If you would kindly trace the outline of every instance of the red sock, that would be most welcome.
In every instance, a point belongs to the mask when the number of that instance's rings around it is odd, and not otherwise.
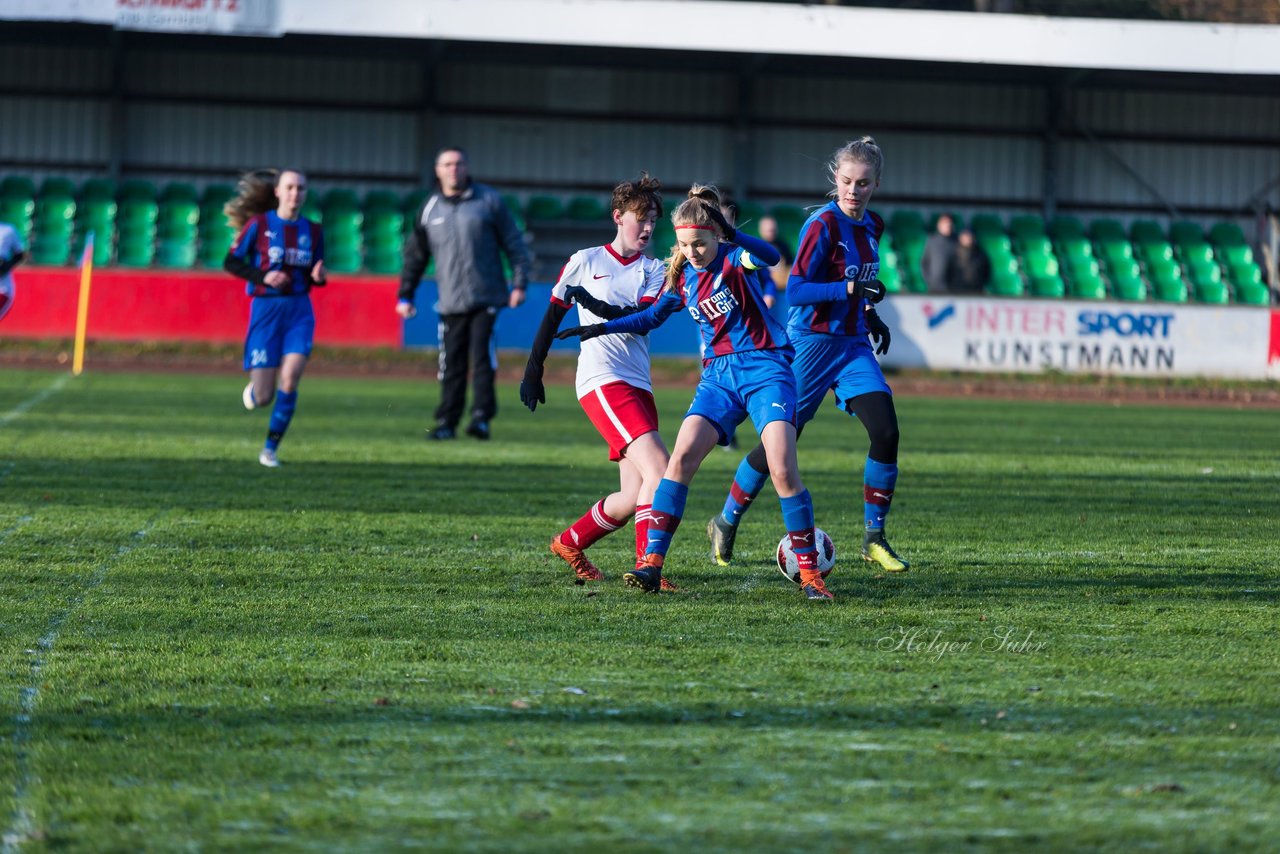
[[[625,520],[614,520],[603,511],[604,499],[601,499],[583,516],[560,535],[561,542],[578,549],[585,549],[608,534],[625,525]]]
[[[647,543],[647,537],[650,521],[651,504],[637,505],[634,519],[636,540],[635,546],[637,562],[642,560],[645,554]]]
[[[801,531],[788,531],[792,548],[796,556],[799,570],[803,573],[807,571],[814,571],[817,567],[817,554],[815,546],[815,534],[813,528],[808,528]]]

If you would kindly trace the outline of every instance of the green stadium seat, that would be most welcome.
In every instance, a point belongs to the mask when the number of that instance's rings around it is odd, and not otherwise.
[[[1227,285],[1220,278],[1216,281],[1193,281],[1192,290],[1196,301],[1200,303],[1222,305],[1230,302],[1230,294]]]
[[[1254,258],[1252,250],[1249,246],[1241,244],[1219,244],[1215,254],[1228,266],[1254,263]]]
[[[116,184],[109,179],[95,178],[86,181],[80,189],[79,197],[82,203],[92,200],[114,200],[116,193]]]
[[[1074,216],[1059,215],[1052,220],[1047,231],[1055,241],[1064,242],[1069,239],[1087,241],[1087,234],[1081,221]]]
[[[160,240],[156,246],[155,263],[161,267],[187,269],[195,266],[197,255],[197,246],[195,240]]]
[[[1218,222],[1211,226],[1209,233],[1209,241],[1216,246],[1236,246],[1248,244],[1242,229],[1238,224],[1231,222]]]
[[[235,196],[235,187],[228,184],[210,184],[205,187],[200,197],[200,205],[202,212],[211,209],[216,209],[220,211],[227,201]]]
[[[19,232],[24,244],[29,244],[32,229],[35,204],[33,199],[16,197],[0,197],[0,221],[10,224]]]
[[[394,244],[398,246],[402,243],[405,233],[405,219],[403,213],[398,210],[367,212],[364,227],[364,241],[368,246]]]
[[[337,231],[333,232],[325,230],[325,254],[334,253],[344,254],[351,253],[359,255],[363,250],[363,238],[360,232]]]
[[[331,210],[360,210],[360,203],[357,195],[353,190],[339,188],[331,190],[324,195],[321,206],[327,212]]]
[[[34,216],[35,228],[37,233],[53,230],[60,230],[69,232],[73,223],[77,208],[75,200],[68,195],[40,196],[35,205]]]
[[[926,235],[927,231],[923,216],[916,210],[897,210],[891,214],[888,224],[888,230],[901,238],[913,235]]]
[[[158,199],[158,194],[155,186],[152,182],[138,179],[132,179],[125,182],[120,188],[117,198],[122,204],[126,201],[133,201],[140,200],[154,202]]]
[[[391,211],[401,212],[401,201],[398,195],[393,192],[385,190],[376,190],[367,193],[362,204],[367,218],[372,212]]]
[[[654,257],[660,259],[667,259],[675,243],[675,234],[670,218],[665,216],[656,221],[651,242]]]
[[[1211,263],[1216,263],[1213,251],[1209,243],[1202,242],[1185,242],[1178,245],[1176,253],[1183,263],[1189,265]]]
[[[30,246],[31,260],[33,264],[45,266],[59,266],[69,263],[71,247],[71,234],[44,234],[37,232]]]
[[[1044,221],[1041,217],[1033,215],[1018,215],[1011,218],[1009,230],[1016,242],[1032,237],[1047,237]]]
[[[1127,272],[1122,275],[1112,275],[1111,280],[1111,294],[1114,299],[1129,301],[1145,301],[1148,296],[1147,285],[1137,273],[1136,263],[1132,275]]]
[[[1271,304],[1271,294],[1270,289],[1260,282],[1245,284],[1238,284],[1234,286],[1234,301],[1241,304],[1264,306]]]
[[[579,222],[590,222],[595,223],[608,218],[609,214],[607,203],[593,197],[576,197],[571,199],[566,207],[566,216],[571,220]]]
[[[1131,224],[1129,236],[1134,243],[1140,245],[1154,243],[1165,242],[1166,240],[1163,230],[1157,222],[1150,220],[1136,220]]]
[[[994,214],[985,213],[974,215],[971,220],[970,229],[974,234],[979,243],[990,237],[998,236],[1005,237],[1005,229],[1001,218]]]
[[[330,241],[345,237],[358,237],[361,233],[365,216],[359,209],[337,208],[324,208],[323,229],[326,241]]]
[[[111,263],[113,251],[113,241],[109,232],[103,237],[101,232],[95,232],[94,237],[93,263],[98,267]],[[73,262],[78,264],[83,254],[88,232],[77,232],[72,242],[71,253],[71,258]]]
[[[1009,237],[1002,233],[988,233],[980,235],[975,234],[975,242],[990,256],[998,254],[1011,255],[1013,251],[1011,242]]]
[[[1128,242],[1128,235],[1122,224],[1117,220],[1104,218],[1093,220],[1089,226],[1089,235],[1096,243],[1121,241]]]
[[[1227,277],[1231,284],[1237,286],[1259,284],[1263,281],[1260,266],[1251,260],[1246,262],[1227,264]]]
[[[562,219],[565,215],[565,205],[559,198],[545,195],[537,195],[530,198],[526,211],[526,215],[530,221],[542,221]]]
[[[1028,295],[1041,298],[1060,298],[1065,296],[1066,290],[1065,283],[1060,275],[1031,277]]]
[[[1183,220],[1171,223],[1169,231],[1169,240],[1176,245],[1205,243],[1205,232],[1201,225],[1197,223]]]
[[[366,256],[366,267],[372,272],[379,274],[399,274],[402,264],[402,254],[398,251],[376,251],[370,250]]]
[[[1019,270],[1016,259],[1008,258],[1007,262],[998,266],[993,264],[992,279],[987,288],[989,294],[1000,296],[1019,297],[1025,294],[1025,284]]]
[[[1171,244],[1166,241],[1152,241],[1137,244],[1141,258],[1149,264],[1166,261],[1173,262],[1174,254]]]
[[[1087,239],[1082,237],[1073,237],[1062,240],[1059,244],[1059,253],[1068,266],[1074,266],[1086,264],[1095,261],[1091,245]]]
[[[38,195],[54,197],[76,197],[78,189],[74,181],[65,177],[55,176],[47,178],[42,181]]]
[[[1049,238],[1043,235],[1023,235],[1015,241],[1019,253],[1025,258],[1034,256],[1045,257],[1050,257],[1054,254],[1052,244]]]
[[[1128,261],[1133,260],[1134,256],[1132,244],[1125,237],[1118,240],[1103,239],[1097,243],[1100,255],[1104,261],[1110,263],[1114,261]]]
[[[326,246],[326,265],[331,272],[350,273],[358,272],[361,268],[361,257],[359,252],[348,251],[344,250],[338,251],[332,251]]]
[[[313,199],[309,199],[304,204],[301,212],[301,216],[308,219],[317,224],[323,224],[325,220],[325,215],[324,211],[319,203]]]
[[[156,224],[159,214],[159,205],[153,200],[124,196],[119,203],[116,217],[118,226],[122,228]]]
[[[1149,264],[1147,272],[1151,293],[1154,299],[1167,302],[1186,303],[1189,297],[1188,290],[1179,265],[1171,260],[1160,259]]]
[[[0,197],[23,198],[35,200],[36,192],[36,186],[33,180],[27,176],[15,175],[8,175],[0,183]]]
[[[886,293],[894,294],[902,292],[903,288],[900,278],[899,272],[896,265],[890,266],[882,264],[879,273],[879,279],[884,286]],[[885,257],[882,256],[882,263]]]
[[[182,201],[191,203],[198,206],[200,196],[195,186],[184,182],[173,182],[164,186],[158,197],[161,203]]]
[[[192,199],[182,199],[178,198],[162,203],[158,212],[158,225],[162,232],[168,234],[190,233],[194,234],[199,222],[199,210],[198,203]]]
[[[225,240],[218,236],[208,237],[201,237],[197,250],[197,258],[203,266],[211,268],[221,268],[234,238],[228,228]]]
[[[121,266],[138,268],[151,266],[155,259],[155,242],[141,237],[126,239],[123,235],[117,244],[116,259],[117,264]]]

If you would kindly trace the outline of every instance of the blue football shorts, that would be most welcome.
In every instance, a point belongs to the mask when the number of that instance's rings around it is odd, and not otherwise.
[[[244,353],[244,370],[280,367],[284,354],[297,353],[309,357],[313,346],[315,319],[309,295],[277,297],[254,297],[251,302],[250,324],[246,337]]]
[[[726,445],[738,425],[749,415],[758,433],[769,423],[780,420],[795,424],[796,398],[796,385],[791,366],[791,348],[747,351],[729,354],[712,359],[703,371],[692,403],[685,417],[698,414],[715,425],[719,434],[718,444]]]
[[[862,338],[820,334],[794,336],[793,344],[796,354],[792,367],[796,378],[797,394],[797,424],[801,427],[815,416],[828,390],[835,391],[835,406],[850,414],[854,414],[847,402],[858,395],[879,391],[892,394],[869,342]]]

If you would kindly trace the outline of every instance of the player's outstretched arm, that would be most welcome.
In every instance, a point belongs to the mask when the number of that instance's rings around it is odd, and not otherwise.
[[[567,307],[551,301],[548,307],[535,338],[520,387],[520,400],[531,412],[535,411],[538,403],[545,403],[545,388],[543,384],[544,364],[560,324],[568,311]]]
[[[639,312],[644,309],[640,306],[617,306],[603,301],[594,296],[584,287],[577,285],[566,287],[566,297],[576,303],[586,308],[594,314],[607,320],[622,318]]]

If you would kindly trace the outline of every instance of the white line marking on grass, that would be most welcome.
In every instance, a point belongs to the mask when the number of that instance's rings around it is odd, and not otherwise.
[[[140,540],[154,527],[163,514],[158,514],[132,535],[132,541],[119,546],[112,556],[97,566],[85,585],[63,610],[54,616],[34,649],[26,650],[29,657],[29,684],[20,690],[20,709],[14,720],[15,769],[14,812],[11,823],[0,841],[4,854],[16,854],[24,843],[32,841],[36,830],[32,814],[27,802],[31,791],[40,783],[30,764],[27,749],[32,737],[33,723],[45,667],[64,623],[83,603],[87,596],[103,583],[110,569],[125,555],[132,551]]]
[[[58,376],[52,384],[35,395],[20,403],[4,414],[0,415],[0,426],[4,426],[22,416],[31,409],[62,389],[70,378],[70,374],[63,374]]]

